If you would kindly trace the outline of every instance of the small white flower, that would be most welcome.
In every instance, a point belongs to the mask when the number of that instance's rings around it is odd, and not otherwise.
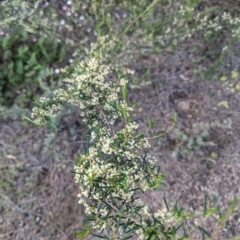
[[[55,69],[55,73],[57,74],[61,71],[59,69]]]

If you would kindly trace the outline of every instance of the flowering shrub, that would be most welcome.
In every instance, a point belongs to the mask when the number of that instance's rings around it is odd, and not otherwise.
[[[41,98],[38,106],[33,109],[31,116],[35,124],[46,124],[46,118],[54,116],[64,103],[73,105],[80,108],[82,120],[91,132],[89,146],[83,154],[78,156],[74,169],[75,179],[80,188],[79,195],[79,203],[84,205],[88,224],[78,235],[81,239],[90,233],[95,236],[106,239],[128,239],[136,236],[140,239],[186,239],[196,227],[204,234],[210,236],[208,232],[194,222],[190,223],[187,219],[198,216],[202,213],[189,213],[175,204],[171,211],[168,207],[155,211],[148,206],[141,200],[141,196],[146,190],[157,188],[163,181],[163,176],[155,158],[149,153],[149,140],[139,130],[138,123],[131,118],[132,108],[126,103],[126,87],[128,75],[134,72],[126,68],[122,70],[115,67],[104,64],[104,54],[99,51],[99,44],[93,44],[86,61],[80,62],[71,79],[65,79],[66,87],[56,90],[50,98]],[[203,219],[206,220],[216,212],[215,208],[208,209],[206,204],[203,214]],[[105,44],[114,45],[113,41],[105,37],[99,40],[101,46]],[[222,225],[226,219],[222,213],[218,218]],[[234,211],[236,200],[231,205],[230,214]],[[122,90],[122,101],[119,94]]]
[[[38,106],[33,109],[32,116],[35,124],[45,124],[48,117],[56,116],[57,111],[61,109],[63,104],[71,104],[81,109],[81,118],[91,132],[89,146],[83,154],[78,156],[74,170],[76,182],[80,184],[79,203],[84,205],[88,224],[78,237],[85,237],[90,233],[96,236],[107,239],[128,239],[135,235],[140,239],[186,239],[197,227],[202,233],[203,239],[212,235],[201,227],[199,223],[194,222],[194,216],[201,216],[199,212],[194,215],[185,211],[176,204],[171,211],[166,203],[166,208],[155,211],[145,204],[140,198],[142,193],[149,189],[158,187],[163,181],[163,176],[155,158],[149,152],[150,145],[147,138],[139,130],[137,122],[131,118],[132,108],[126,103],[126,87],[128,75],[134,73],[129,69],[106,64],[105,58],[107,46],[110,50],[114,48],[114,43],[106,37],[99,39],[98,43],[92,46],[85,61],[79,63],[72,77],[64,80],[66,86],[54,91],[51,98],[41,98]],[[175,45],[199,32],[203,32],[204,37],[208,39],[216,32],[220,32],[223,28],[222,24],[232,25],[231,34],[234,39],[239,35],[239,18],[233,18],[226,12],[212,19],[210,16],[203,17],[204,13],[195,14],[197,4],[184,4],[179,1],[173,6],[165,4],[162,9],[163,13],[171,17],[167,18],[160,24],[160,20],[156,20],[153,28],[146,27],[151,21],[142,21],[148,16],[138,12],[134,15],[132,23],[126,27],[122,34],[116,33],[121,38],[123,54],[119,53],[129,61],[131,53],[129,49],[139,52],[153,51],[154,47],[163,48],[170,44]],[[214,208],[205,209],[202,215],[203,222],[218,211]],[[144,24],[144,28],[134,31],[130,28],[140,19]],[[222,227],[226,219],[223,213],[219,213],[216,221]],[[98,15],[96,6],[92,4],[88,12]],[[234,211],[236,201],[232,201],[230,213]],[[217,225],[213,237],[217,236],[219,229]],[[144,13],[155,8],[147,7]],[[123,100],[119,97],[121,90]],[[158,2],[153,0],[152,6]],[[99,30],[98,35],[104,34]],[[193,219],[191,223],[187,218]],[[128,31],[133,33],[128,36]]]
[[[64,80],[70,85],[65,89],[60,89],[55,91],[51,99],[42,98],[40,101],[40,106],[33,109],[32,116],[37,124],[45,123],[45,117],[54,115],[56,110],[60,109],[63,102],[69,103],[79,107],[82,111],[81,116],[91,132],[91,146],[83,155],[78,157],[75,169],[75,178],[80,184],[79,202],[85,206],[87,217],[92,223],[90,227],[99,231],[106,230],[120,234],[124,237],[129,236],[137,230],[144,236],[141,226],[147,224],[146,220],[151,215],[150,211],[135,194],[138,191],[144,191],[148,189],[157,187],[162,181],[163,176],[160,172],[160,167],[156,165],[156,159],[147,152],[149,145],[148,141],[143,135],[138,133],[138,124],[131,119],[131,114],[132,108],[128,106],[125,100],[119,101],[118,92],[125,87],[127,81],[124,76],[114,81],[108,79],[110,74],[117,74],[116,70],[109,67],[101,63],[102,60],[94,57],[89,59],[86,63],[80,63],[78,67],[81,74],[74,74],[73,79]],[[124,122],[124,127],[118,130],[114,130],[114,124],[116,120]],[[126,69],[125,74],[132,74],[130,70]]]

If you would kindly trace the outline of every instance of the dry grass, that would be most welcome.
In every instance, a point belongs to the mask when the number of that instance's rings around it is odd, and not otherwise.
[[[62,121],[62,131],[55,133],[46,127],[42,128],[33,128],[29,125],[25,126],[20,121],[16,121],[8,119],[8,123],[2,123],[0,127],[1,131],[1,163],[0,167],[1,175],[1,203],[0,207],[1,213],[0,225],[1,239],[15,239],[19,240],[34,239],[75,239],[74,230],[82,224],[82,219],[83,213],[82,208],[78,203],[77,195],[78,187],[75,183],[71,171],[73,167],[74,152],[82,148],[82,140],[80,136],[85,132],[81,129],[81,134],[76,138],[79,130],[75,129],[73,124],[71,125],[72,129],[72,135],[63,129],[67,125]]]

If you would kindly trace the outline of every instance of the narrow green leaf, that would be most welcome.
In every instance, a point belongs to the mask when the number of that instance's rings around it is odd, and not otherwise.
[[[207,202],[208,198],[206,193],[204,196],[204,205],[203,216],[204,218],[207,213]]]
[[[17,74],[22,75],[23,73],[23,65],[22,60],[18,60],[17,63]]]
[[[109,240],[111,239],[106,236],[98,235],[100,234],[91,233],[92,235],[102,239],[109,239]]]
[[[122,96],[124,101],[128,100],[127,99],[127,88],[125,84],[124,87],[123,85],[121,89],[122,91]]]
[[[124,240],[129,239],[133,237],[133,235],[132,235],[125,237],[122,239],[120,240]]]
[[[87,237],[91,232],[92,228],[91,226],[85,226],[85,227],[76,232],[76,236],[81,239],[83,239]]]
[[[163,198],[164,202],[168,211],[169,211],[169,207],[165,198],[164,196]]]
[[[88,221],[95,221],[95,217],[91,216],[87,216],[84,218]]]
[[[10,41],[9,37],[4,37],[2,44],[3,49],[6,50],[9,46],[9,41],[10,43],[9,39]]]
[[[206,235],[209,237],[211,237],[211,234],[206,230],[200,226],[197,226],[198,229],[200,229],[198,230],[202,232],[204,238],[205,234]]]
[[[208,208],[205,214],[204,215],[204,219],[205,219],[209,218],[212,214],[216,212],[218,210],[215,208]]]
[[[220,219],[220,224],[222,227],[233,212],[234,212],[238,204],[238,200],[237,198],[233,198],[235,199],[229,203],[229,206],[227,212],[226,211],[224,215],[223,213]]]

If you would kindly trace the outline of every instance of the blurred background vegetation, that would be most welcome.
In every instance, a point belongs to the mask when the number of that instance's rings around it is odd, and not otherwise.
[[[71,172],[76,154],[83,152],[87,131],[79,119],[78,109],[68,107],[62,111],[56,119],[51,119],[46,127],[37,127],[25,120],[23,116],[29,116],[35,101],[63,85],[62,79],[70,75],[74,70],[74,66],[87,55],[89,46],[100,36],[109,35],[118,39],[116,46],[107,46],[103,49],[107,62],[118,67],[126,66],[136,72],[128,84],[128,101],[135,106],[134,117],[140,121],[154,120],[155,124],[149,134],[164,132],[171,125],[173,111],[177,113],[179,119],[173,130],[156,141],[152,150],[157,157],[167,178],[168,190],[160,193],[161,198],[148,194],[148,202],[160,207],[163,195],[170,203],[178,198],[183,206],[202,206],[204,193],[217,198],[220,205],[224,207],[228,201],[239,194],[240,166],[239,160],[240,128],[239,120],[240,62],[240,19],[240,1],[190,0],[123,0],[115,1],[99,0],[26,1],[10,0],[0,2],[0,187],[0,239],[24,240],[28,239],[51,240],[77,239],[73,232],[83,224],[83,210],[77,202],[78,187],[75,183]],[[237,213],[227,223],[221,236],[229,237],[240,233],[239,215]],[[230,19],[222,19],[224,13],[231,15]],[[218,25],[214,25],[216,18],[222,27],[218,29]]]

